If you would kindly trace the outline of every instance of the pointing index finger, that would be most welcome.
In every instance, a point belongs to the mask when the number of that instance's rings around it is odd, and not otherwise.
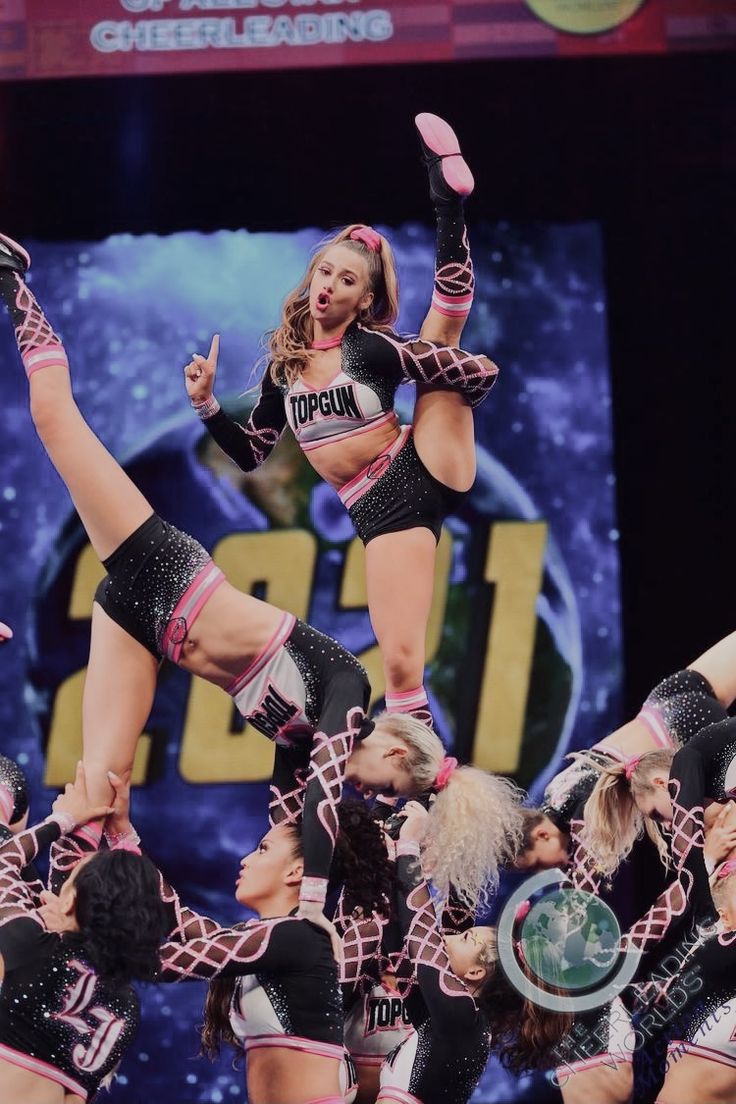
[[[208,355],[208,360],[217,360],[219,355],[220,335],[216,333],[213,336]]]

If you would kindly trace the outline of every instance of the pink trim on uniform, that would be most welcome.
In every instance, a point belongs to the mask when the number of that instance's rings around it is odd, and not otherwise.
[[[732,1068],[736,1069],[736,1057],[701,1045],[690,1042],[672,1040],[668,1045],[667,1050],[668,1055],[676,1051],[681,1054],[686,1053]]]
[[[381,1085],[378,1094],[378,1099],[382,1101],[391,1101],[397,1104],[422,1104],[419,1098],[397,1087]]]
[[[0,785],[0,820],[6,824],[10,824],[10,819],[15,805],[14,796],[11,790],[6,785]]]
[[[243,1045],[246,1052],[253,1049],[280,1047],[297,1050],[336,1060],[342,1063],[345,1057],[345,1050],[343,1046],[313,1040],[291,1035],[268,1034],[252,1036],[245,1039]]]
[[[556,1073],[559,1075],[562,1071],[575,1073],[605,1065],[611,1066],[613,1064],[633,1064],[633,1054],[629,1051],[618,1054],[614,1054],[610,1052],[605,1052],[588,1059],[583,1059],[565,1064],[564,1066],[557,1067]]]
[[[344,506],[349,509],[369,490],[375,485],[377,480],[382,476],[389,465],[397,456],[410,439],[412,432],[412,426],[402,426],[396,439],[384,453],[374,459],[352,479],[341,487],[337,492]]]
[[[386,712],[391,712],[410,713],[416,708],[428,705],[428,698],[424,685],[406,691],[388,694],[385,695]]]
[[[101,842],[102,834],[102,827],[98,824],[89,823],[75,828],[73,834],[76,837],[82,838],[97,848]]]
[[[289,390],[289,395],[298,394],[300,389],[313,392],[318,393],[332,386],[337,378],[343,371],[342,367],[338,367],[332,376],[325,382],[316,387],[300,376],[297,382],[301,387],[297,388],[296,383],[293,388]],[[337,342],[338,345],[342,339],[342,337]],[[319,347],[313,344],[312,348]]]
[[[336,1096],[331,1096],[316,1098],[310,1100],[305,1104],[344,1104],[345,1100],[344,1096],[340,1095]]]
[[[39,348],[35,347],[21,354],[21,358],[28,378],[37,370],[51,366],[59,366],[64,367],[68,370],[69,366],[66,352],[61,345],[55,344]]]
[[[0,1043],[0,1058],[10,1063],[61,1085],[70,1092],[78,1094],[85,1102],[88,1097],[87,1090],[62,1071],[38,1059]]]
[[[234,697],[257,675],[264,665],[268,663],[278,649],[284,644],[291,634],[296,622],[294,615],[289,613],[284,613],[271,639],[265,647],[231,683],[226,687],[226,691],[230,696]]]
[[[470,312],[474,297],[474,293],[460,296],[453,296],[445,295],[435,290],[432,295],[432,308],[446,317],[466,317]]]
[[[205,605],[219,585],[226,580],[224,573],[210,560],[197,574],[177,603],[169,619],[163,634],[161,647],[166,657],[175,663],[179,661],[185,640]],[[183,620],[186,625],[186,633],[182,639],[175,642],[171,638],[177,620]]]
[[[650,733],[657,747],[669,749],[673,748],[675,745],[669,730],[666,726],[659,711],[650,707],[646,707],[641,710],[636,719],[642,722]]]
[[[329,444],[338,442],[347,438],[352,438],[373,429],[378,428],[393,421],[398,425],[398,418],[394,411],[389,411],[376,418],[369,423],[358,428],[346,430],[314,442],[300,442],[301,449],[305,452],[312,451]],[[337,493],[342,494],[342,487]]]

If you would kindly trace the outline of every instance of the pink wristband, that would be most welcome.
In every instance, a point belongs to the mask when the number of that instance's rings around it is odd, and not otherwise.
[[[214,394],[201,403],[195,403],[193,400],[191,405],[201,420],[206,420],[218,413],[221,408],[219,403]]]
[[[327,883],[327,879],[316,877],[304,877],[302,880],[299,897],[300,902],[307,903],[312,903],[323,905],[326,899]]]
[[[102,834],[102,828],[99,824],[93,823],[77,826],[74,831],[74,835],[85,840],[97,848],[101,842]]]
[[[70,813],[62,812],[53,812],[46,819],[46,823],[55,822],[59,827],[62,835],[72,832],[76,826],[76,822],[74,818]]]
[[[113,833],[106,831],[105,836],[108,846],[110,850],[127,850],[140,854],[140,837],[132,826],[130,830],[124,833]]]
[[[420,855],[420,846],[418,841],[399,838],[396,851],[397,857],[404,855],[412,856],[418,858]]]

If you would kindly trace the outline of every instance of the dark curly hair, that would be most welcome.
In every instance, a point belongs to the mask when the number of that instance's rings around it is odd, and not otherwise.
[[[339,830],[330,875],[330,888],[336,888],[339,884],[344,890],[344,911],[348,914],[359,908],[366,917],[376,912],[390,919],[394,880],[392,867],[388,859],[382,831],[365,802],[360,800],[345,800],[338,805]]]
[[[166,910],[160,896],[158,871],[149,858],[124,850],[109,850],[99,852],[79,869],[74,884],[76,895],[76,918],[80,931],[65,935],[66,940],[77,944],[93,968],[103,979],[113,984],[126,984],[133,980],[151,981],[160,968],[159,948],[166,935],[168,927]]]
[[[573,1019],[572,1014],[548,1010],[537,1005],[519,992],[510,982],[499,964],[495,962],[480,989],[475,992],[475,999],[490,1023],[492,1042],[492,1052],[496,1054],[505,1068],[518,1075],[533,1070],[545,1070],[556,1064],[557,1049],[572,1027]],[[539,986],[541,979],[522,961],[522,971]],[[550,985],[540,987],[560,996],[561,991]]]
[[[374,821],[367,805],[361,801],[343,801],[338,806],[339,829],[330,875],[330,887],[334,889],[341,884],[344,889],[344,909],[348,914],[359,907],[366,916],[376,912],[389,917],[393,895],[393,873],[387,855],[380,826]],[[229,1015],[236,978],[216,978],[209,983],[201,1032],[201,1054],[213,1059],[219,1056],[222,1043],[228,1044],[240,1053],[241,1047],[232,1030]],[[301,858],[303,854],[300,825],[282,825],[289,830],[293,843],[292,858]]]

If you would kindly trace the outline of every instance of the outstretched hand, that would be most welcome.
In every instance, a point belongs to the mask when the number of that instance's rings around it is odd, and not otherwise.
[[[108,805],[93,805],[87,793],[86,780],[83,764],[80,760],[77,765],[74,783],[66,783],[64,792],[57,797],[52,806],[54,813],[64,813],[70,815],[74,820],[75,825],[81,825],[90,821],[103,818],[112,812],[112,808]]]
[[[213,390],[219,352],[220,334],[214,334],[209,351],[206,357],[196,353],[192,354],[192,359],[184,368],[186,390],[192,403],[197,404],[203,403],[211,397]]]
[[[12,639],[13,635],[12,629],[4,623],[0,621],[0,644],[7,640]]]

